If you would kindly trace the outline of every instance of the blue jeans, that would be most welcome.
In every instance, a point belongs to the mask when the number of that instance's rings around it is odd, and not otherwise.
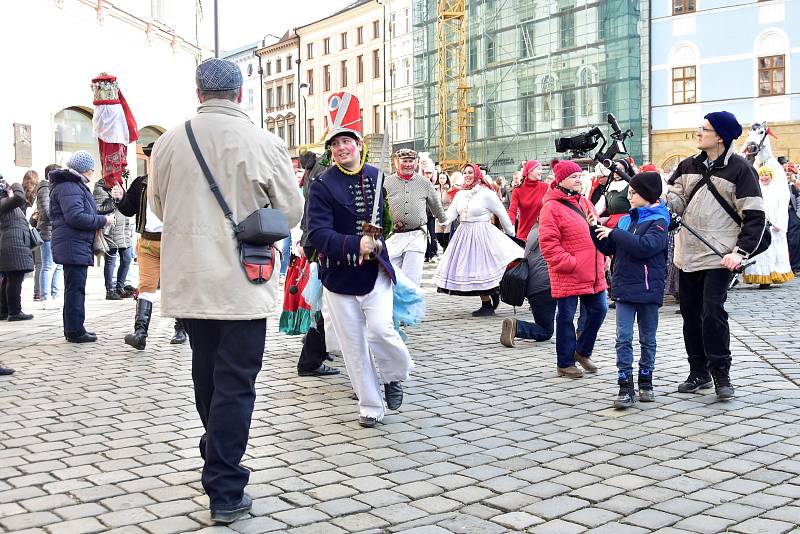
[[[515,337],[526,339],[533,339],[537,341],[544,341],[550,339],[554,332],[554,320],[556,311],[557,301],[553,299],[549,289],[529,296],[528,299],[534,319],[534,323],[518,320],[517,323]]]
[[[287,238],[281,241],[281,263],[280,274],[285,276],[290,262],[291,248],[292,243],[291,238]]]
[[[111,249],[106,253],[105,257],[104,274],[106,290],[109,291],[113,290],[122,291],[124,287],[131,261],[130,248],[122,248],[118,249]],[[119,259],[119,265],[117,269],[117,259]]]
[[[656,334],[659,317],[659,304],[638,304],[624,303],[618,301],[616,311],[616,343],[617,363],[620,379],[632,376],[633,370],[633,325],[635,318],[637,322],[641,352],[639,363],[639,374],[650,378],[654,369],[656,350]]]
[[[85,316],[85,292],[88,270],[88,266],[84,265],[64,265],[65,292],[64,299],[64,305],[62,313],[65,337],[70,338],[80,337],[87,332],[84,326]]]
[[[54,262],[52,254],[52,245],[51,241],[45,241],[41,247],[42,265],[39,283],[42,299],[57,299],[62,291],[63,281],[63,269],[61,265]]]
[[[586,357],[590,357],[592,353],[598,331],[603,322],[607,312],[606,292],[604,291],[595,294],[557,298],[556,331],[556,343],[557,365],[562,368],[575,366],[575,352]],[[574,323],[574,319],[579,299],[582,307],[582,313],[585,317],[583,328],[577,338]]]

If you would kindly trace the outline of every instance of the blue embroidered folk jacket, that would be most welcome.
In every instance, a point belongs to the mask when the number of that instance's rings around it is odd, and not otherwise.
[[[394,283],[395,277],[385,244],[378,260],[360,261],[360,241],[363,234],[363,222],[371,220],[378,170],[370,165],[364,165],[362,172],[354,176],[345,175],[336,166],[332,166],[313,182],[310,188],[308,206],[308,232],[311,245],[318,251],[320,279],[324,287],[335,293],[350,295],[364,295],[372,291],[380,268],[384,269]],[[383,195],[379,194],[379,207],[377,225],[382,227],[384,206]]]

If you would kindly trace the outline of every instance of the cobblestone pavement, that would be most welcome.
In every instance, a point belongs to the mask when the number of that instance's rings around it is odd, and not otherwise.
[[[409,334],[409,344],[416,366],[402,409],[371,430],[356,425],[357,410],[345,375],[324,379],[296,377],[295,367],[301,339],[276,334],[277,320],[272,319],[245,465],[252,470],[248,490],[255,499],[252,516],[227,527],[212,527],[199,478],[201,463],[196,447],[202,428],[194,409],[188,346],[169,346],[172,321],[155,317],[147,350],[136,353],[121,342],[132,326],[133,302],[104,301],[100,269],[91,269],[87,324],[100,335],[99,343],[79,346],[66,343],[61,334],[60,311],[33,311],[30,280],[26,281],[24,303],[37,316],[32,322],[0,324],[0,359],[19,371],[0,382],[0,531],[23,533],[76,534],[94,532],[166,534],[176,532],[300,533],[405,532],[416,534],[529,532],[540,533],[800,532],[800,347],[793,336],[800,282],[773,290],[735,289],[729,299],[733,338],[735,400],[719,403],[712,394],[678,394],[675,387],[687,374],[680,319],[673,304],[662,308],[655,382],[658,402],[625,411],[609,408],[616,391],[614,361],[614,311],[609,312],[593,357],[601,366],[600,374],[576,380],[555,377],[554,343],[521,342],[512,350],[499,345],[500,321],[514,312],[503,304],[496,318],[470,318],[478,299],[439,296],[431,290],[432,265],[426,266],[429,318]]]

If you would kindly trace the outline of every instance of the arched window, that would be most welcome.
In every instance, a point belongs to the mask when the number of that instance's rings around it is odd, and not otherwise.
[[[554,93],[556,89],[556,79],[551,75],[545,75],[540,79],[541,104],[539,108],[541,111],[541,120],[546,123],[545,130],[549,127],[557,127],[550,124],[556,117],[556,111],[559,107],[557,101],[557,97]]]
[[[54,115],[54,141],[55,163],[64,166],[71,155],[79,150],[85,150],[91,153],[95,160],[95,167],[99,168],[100,157],[97,140],[94,136],[91,112],[76,106],[63,109]]]
[[[267,118],[266,120],[266,124],[267,130],[274,134],[275,132],[275,120],[272,118]]]
[[[669,53],[670,79],[671,85],[667,88],[669,101],[673,105],[697,103],[699,99],[698,90],[698,76],[699,52],[695,44],[690,42],[682,42],[676,44]]]
[[[142,176],[147,173],[146,161],[142,149],[157,140],[165,131],[161,126],[149,125],[139,129],[139,138],[136,149],[137,176]]]

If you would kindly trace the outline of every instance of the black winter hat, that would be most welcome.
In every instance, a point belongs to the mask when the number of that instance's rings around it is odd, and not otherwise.
[[[662,193],[662,180],[660,174],[656,172],[649,171],[636,174],[632,179],[630,183],[630,187],[646,200],[651,203],[657,202]]]
[[[726,149],[730,147],[731,143],[739,137],[742,133],[742,128],[735,116],[731,113],[726,111],[707,113],[704,118],[709,121],[719,137],[722,139]]]

